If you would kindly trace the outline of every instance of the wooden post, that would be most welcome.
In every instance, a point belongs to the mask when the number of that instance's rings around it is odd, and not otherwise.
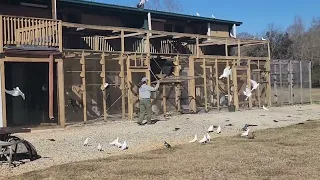
[[[248,63],[247,74],[247,85],[250,90],[251,88],[251,61],[249,58],[247,62]],[[249,102],[249,109],[252,109],[252,95],[248,98],[250,100],[248,100]]]
[[[59,111],[59,120],[60,126],[65,127],[65,97],[64,80],[64,68],[63,61],[64,60],[60,59],[57,64],[58,78],[58,101],[59,107],[58,105]]]
[[[130,56],[127,56],[126,67],[127,65],[127,74],[128,90],[128,118],[129,120],[133,120],[133,104],[132,89],[131,91],[132,87],[132,73],[130,69]],[[134,55],[135,57],[135,64],[136,62],[136,54]]]
[[[258,78],[260,84],[257,89],[258,95],[258,106],[260,109],[261,105],[261,93],[260,88],[261,84],[260,80],[261,82],[261,73],[260,60],[258,60],[258,67],[259,71]]]
[[[167,111],[167,103],[166,90],[166,86],[164,83],[162,87],[163,88],[162,91],[163,105],[163,114],[165,115]]]
[[[239,102],[238,89],[238,85],[237,80],[238,82],[237,74],[236,63],[234,59],[233,62],[232,74],[233,78],[232,76],[233,81],[234,91],[233,95],[234,93],[234,105],[236,110],[239,110]]]
[[[5,84],[5,62],[2,60],[0,60],[0,67],[1,83],[1,88],[2,104],[2,115],[3,127],[7,127],[6,110],[6,101]]]
[[[57,18],[57,0],[53,0],[51,1],[52,3],[52,19],[56,20]]]
[[[4,52],[3,51],[4,42],[3,35],[4,32],[2,31],[4,31],[3,26],[3,17],[4,16],[0,15],[0,53]]]
[[[228,99],[228,106],[230,106],[230,100],[231,102],[230,93],[231,95],[230,90],[230,78],[228,75],[227,80],[227,85]],[[228,59],[226,65],[229,66],[229,61]]]
[[[105,53],[103,52],[101,56],[100,62],[101,66],[101,71],[100,75],[102,82],[101,88],[103,96],[103,107],[104,121],[107,121],[107,111],[106,96],[107,92],[106,94],[106,87],[105,89],[104,85],[106,82],[106,76],[105,72],[106,68]]]
[[[310,60],[308,65],[309,75],[309,87],[310,99],[310,103],[313,104],[312,93],[312,74],[311,69],[312,71],[312,65]]]
[[[302,70],[303,72],[302,67],[302,62],[300,59],[299,63],[300,61],[299,66],[300,64],[300,100],[302,105],[303,103],[303,80],[302,77],[303,79],[302,74]]]
[[[282,79],[282,64],[283,63],[279,62],[279,72],[280,76],[279,74],[280,78],[280,96],[278,97],[280,102],[280,106],[282,106],[282,102],[283,104],[282,99],[283,90],[282,87],[283,86],[282,82],[283,84]]]
[[[125,103],[126,103],[125,100],[125,65],[124,67],[125,63],[125,60],[123,56],[125,51],[125,43],[124,34],[124,30],[121,30],[121,56],[119,60],[120,62],[121,70],[120,74],[121,82],[121,86],[120,86],[122,97],[121,96],[122,104],[122,119],[126,118],[125,117],[126,110]]]
[[[268,105],[270,108],[272,104],[271,101],[271,78],[270,76],[271,72],[270,74],[271,55],[270,46],[270,42],[268,42],[268,58],[266,63],[267,67],[266,65],[267,77],[267,93],[268,101]]]
[[[188,83],[189,104],[190,102],[189,106],[190,110],[194,111],[192,112],[197,112],[196,109],[196,102],[195,97],[196,99],[195,86],[195,79],[193,78],[194,77],[194,58],[190,57],[189,58],[189,69],[188,76],[192,77],[192,80],[191,78]]]
[[[150,36],[148,32],[146,35],[146,54],[147,52],[146,65],[148,67],[150,67]],[[149,87],[151,84],[151,75],[150,70],[148,70],[146,75],[149,80],[148,83]]]
[[[85,123],[87,120],[87,100],[86,83],[86,75],[85,71],[86,73],[85,58],[84,51],[82,51],[82,56],[80,62],[80,63],[82,66],[80,76],[82,79],[82,85],[81,89],[82,91],[83,107],[83,114],[84,118],[83,116]]]
[[[50,120],[54,120],[53,111],[53,102],[54,104],[53,95],[54,88],[53,85],[53,73],[54,59],[53,55],[50,55],[49,58],[49,76],[48,74],[49,78],[49,92],[48,90],[49,96],[49,118]]]
[[[175,88],[175,99],[178,112],[182,111],[181,110],[181,103],[180,99],[181,95],[181,89],[180,89],[181,87],[179,82]],[[178,55],[175,58],[174,63],[175,67],[174,71],[174,75],[175,77],[179,77],[180,73],[181,66],[180,65],[180,59]]]
[[[196,57],[199,58],[200,54],[199,40],[199,37],[197,37],[196,40]]]
[[[208,112],[208,102],[207,87],[207,81],[206,66],[206,60],[207,59],[203,58],[203,65],[202,63],[203,69],[203,73],[204,89],[204,93],[205,107],[205,111]]]
[[[215,88],[216,94],[217,104],[218,112],[220,109],[220,105],[219,90],[219,86],[218,71],[218,61],[219,60],[215,59],[215,76],[214,74],[216,83]]]
[[[289,94],[290,98],[289,96],[290,104],[293,104],[293,90],[292,85],[293,87],[293,82],[291,81],[293,81],[292,66],[292,62],[293,61],[289,60],[289,92],[290,92]]]
[[[240,65],[241,57],[241,52],[240,39],[238,39],[237,48],[238,52],[238,56],[237,65],[238,67]]]
[[[62,52],[63,50],[63,30],[62,21],[58,21],[58,36],[59,40],[58,38],[59,47],[59,51]]]

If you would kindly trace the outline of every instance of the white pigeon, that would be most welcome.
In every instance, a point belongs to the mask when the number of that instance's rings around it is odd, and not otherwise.
[[[247,87],[249,86],[246,86],[246,90],[244,91],[243,92],[244,95],[247,96],[245,100],[246,100],[252,95],[251,90]]]
[[[247,129],[243,134],[242,132],[241,136],[248,136],[249,134],[249,128],[247,128]]]
[[[198,142],[201,143],[206,143],[208,141],[206,133],[203,138]]]
[[[200,14],[198,13],[195,14],[198,16],[200,16]]]
[[[252,91],[258,88],[259,85],[260,84],[255,81],[250,79],[252,86],[251,92]]]
[[[121,147],[122,145],[119,141],[119,137],[116,137],[118,138],[108,144],[113,145],[118,147]]]
[[[104,83],[103,88],[105,89],[110,85],[108,83]]]
[[[195,134],[194,139],[188,142],[191,143],[196,142],[198,140],[197,135],[198,134]]]
[[[89,141],[89,137],[88,139],[87,137],[83,144],[85,146],[87,146]]]
[[[79,27],[75,30],[77,31],[81,31],[85,29],[86,28],[80,27]]]
[[[102,147],[100,143],[99,142],[97,149],[98,147],[98,151],[102,151]]]
[[[215,16],[213,14],[212,17],[213,18],[215,19]]]
[[[214,128],[212,124],[208,129],[207,132],[213,132],[214,130]]]
[[[15,87],[17,88],[13,88],[13,90],[5,90],[6,93],[16,97],[19,96],[21,96],[25,101],[25,94],[18,88],[20,87]]]
[[[219,79],[224,78],[222,77],[227,77],[231,75],[231,71],[230,66],[227,66],[224,70],[222,75],[220,75]]]
[[[236,38],[231,32],[229,33],[231,38]]]
[[[148,0],[140,0],[139,5],[140,6],[144,5],[147,1],[148,3]]]
[[[206,137],[208,141],[211,141],[211,138],[209,134],[207,133],[206,132]]]
[[[266,40],[266,39],[262,37],[261,40],[264,40],[262,41]]]
[[[270,110],[263,105],[262,109],[263,107],[263,110]]]
[[[127,145],[126,141],[125,140],[121,146],[121,150],[126,150],[128,148]]]
[[[218,126],[217,130],[216,131],[218,134],[221,133],[221,126]]]

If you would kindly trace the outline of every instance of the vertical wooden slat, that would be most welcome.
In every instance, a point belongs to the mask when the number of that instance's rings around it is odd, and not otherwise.
[[[49,76],[48,74],[49,78],[49,116],[50,120],[54,120],[53,111],[53,95],[54,87],[53,82],[54,84],[53,79],[53,72],[54,74],[53,69],[54,59],[53,55],[50,55],[49,58]]]
[[[289,87],[290,85],[289,90],[290,94],[289,92],[290,99],[289,97],[290,101],[290,104],[293,104],[294,101],[293,96],[293,86],[292,88],[293,84],[293,80],[292,67],[292,62],[293,61],[289,60]]]
[[[13,22],[14,18],[10,18],[10,43],[13,44],[14,44],[14,35]]]
[[[220,96],[219,91],[219,86],[218,71],[218,61],[219,60],[215,59],[215,76],[216,86],[215,84],[216,97],[217,101],[216,99],[218,111],[220,110],[220,101],[219,94]]]
[[[101,56],[100,65],[101,63],[101,72],[100,76],[102,79],[102,86],[103,88],[105,83],[106,83],[106,75],[105,70],[106,72],[106,66],[105,53],[103,52]],[[103,91],[103,107],[104,121],[107,121],[107,111],[106,96],[106,89],[104,88]]]
[[[181,102],[180,97],[181,99],[181,86],[179,82],[175,88],[175,99],[178,112],[182,111],[181,110]],[[175,77],[179,77],[180,75],[180,58],[178,55],[175,57],[174,66],[175,64],[174,75]]]
[[[238,80],[237,76],[236,61],[234,60],[233,59],[232,75],[233,85],[234,89],[233,87],[234,105],[236,110],[239,110],[239,102],[238,87]]]
[[[280,78],[280,96],[278,97],[280,102],[280,106],[282,106],[283,102],[282,96],[283,92],[283,86],[282,82],[283,84],[282,79],[282,64],[280,61],[279,66],[279,72],[280,76],[279,74]]]
[[[299,64],[300,68],[300,97],[301,105],[303,102],[303,81],[302,77],[303,79],[302,73],[303,69],[302,68],[302,62],[300,59],[299,63],[300,62]]]
[[[125,102],[126,104],[125,99],[125,65],[124,67],[125,63],[125,57],[124,59],[123,55],[125,51],[125,43],[124,34],[124,30],[122,30],[121,33],[121,55],[120,59],[121,70],[120,74],[121,80],[121,90],[122,98],[121,96],[122,100],[122,116],[123,120],[125,117],[126,109]]]
[[[312,74],[311,69],[312,71],[312,65],[310,60],[308,64],[309,78],[309,87],[310,99],[310,103],[313,104],[312,91]]]
[[[4,31],[3,20],[4,20],[2,15],[0,15],[0,53],[4,52],[3,51],[4,41]]]
[[[82,79],[82,89],[81,87],[82,92],[83,108],[83,114],[84,118],[83,116],[85,123],[87,120],[87,100],[86,83],[86,65],[84,51],[82,51],[82,56],[80,62],[82,68],[81,71],[80,76]]]
[[[203,77],[204,90],[204,94],[205,98],[204,96],[205,106],[205,111],[208,112],[208,102],[207,87],[207,81],[206,66],[206,60],[207,59],[203,58],[202,67],[203,65],[202,69],[203,67],[203,75],[202,73]]]
[[[270,46],[270,42],[268,42],[268,58],[266,63],[267,79],[267,94],[268,106],[270,107],[272,105],[271,100],[271,76],[270,78],[271,74],[270,70],[271,62],[271,55]]]
[[[1,83],[1,88],[2,104],[2,115],[3,127],[7,127],[6,110],[6,101],[5,84],[5,64],[3,60],[1,60],[0,63],[0,67]]]
[[[241,56],[241,52],[240,39],[238,39],[237,45],[238,57],[237,62],[237,66],[240,66]]]
[[[163,105],[162,103],[163,107],[163,114],[165,115],[167,112],[167,99],[166,95],[167,97],[166,90],[166,86],[164,83],[162,87],[163,88],[162,91],[162,97]]]
[[[195,97],[196,99],[195,86],[195,81],[194,77],[193,79],[195,73],[194,72],[194,59],[193,57],[189,57],[189,69],[188,76],[193,77],[188,82],[188,86],[189,102],[189,107],[191,111],[196,112],[197,108],[196,110],[196,101]]]
[[[227,85],[228,99],[228,106],[230,106],[230,101],[231,103],[232,98],[230,98],[230,76],[228,76],[227,79]],[[229,60],[227,60],[226,65],[227,66],[229,66]]]
[[[58,90],[59,112],[59,118],[60,126],[65,127],[65,100],[64,83],[64,70],[63,59],[59,60],[57,64],[58,78]]]
[[[196,55],[198,59],[200,55],[199,39],[199,37],[197,37],[196,40]]]
[[[58,21],[58,35],[59,41],[58,39],[59,47],[60,52],[62,52],[63,48],[63,41],[62,37],[63,39],[62,26],[62,21]]]
[[[133,101],[132,97],[133,99],[132,92],[132,73],[130,69],[130,58],[128,55],[126,61],[127,73],[128,89],[128,118],[129,120],[133,120]],[[136,59],[136,54],[135,57]]]
[[[248,63],[247,72],[247,84],[249,89],[251,89],[251,61],[249,58],[247,62]],[[247,99],[249,99],[248,103],[249,101],[249,109],[252,109],[252,95]]]

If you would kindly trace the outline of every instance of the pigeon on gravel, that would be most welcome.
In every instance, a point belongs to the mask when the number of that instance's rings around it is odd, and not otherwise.
[[[207,142],[208,141],[206,133],[203,138],[199,141],[199,143],[203,143],[202,144]]]
[[[206,133],[207,140],[210,141],[211,141],[211,137],[210,137],[209,133]]]
[[[125,150],[128,149],[126,141],[125,140],[121,146],[121,150]]]
[[[208,128],[207,132],[209,133],[214,131],[214,126],[212,125]]]
[[[89,140],[89,138],[86,138],[83,144],[84,146],[88,146]]]
[[[102,148],[101,144],[99,142],[97,149],[98,147],[98,151],[103,151]]]
[[[194,139],[188,142],[191,143],[196,142],[198,140],[197,135],[198,134],[195,134]]]
[[[243,134],[242,132],[241,136],[248,136],[249,134],[249,128],[247,128],[247,129]]]
[[[164,144],[165,148],[171,148],[171,145],[165,141],[164,140]]]
[[[268,111],[270,109],[266,108],[263,104],[263,110],[267,110]]]
[[[217,134],[220,134],[221,132],[221,126],[218,126],[217,131],[216,129]]]
[[[116,147],[120,147],[123,145],[119,142],[119,138],[118,136],[115,140],[109,143],[111,145],[118,146]]]

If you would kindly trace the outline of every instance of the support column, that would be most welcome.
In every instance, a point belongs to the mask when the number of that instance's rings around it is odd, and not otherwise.
[[[1,90],[2,108],[1,107],[2,111],[2,125],[3,127],[7,127],[6,110],[6,101],[5,84],[5,63],[4,61],[0,59],[0,68],[1,84]]]
[[[312,73],[311,71],[312,69],[312,65],[310,60],[308,64],[309,76],[309,87],[310,99],[310,103],[313,104],[312,91],[312,75],[311,77]]]
[[[49,76],[48,74],[49,78],[49,118],[50,120],[54,120],[53,111],[53,93],[54,89],[53,84],[53,69],[54,59],[53,55],[50,55],[49,58]]]
[[[270,72],[271,68],[270,67],[271,63],[270,65],[271,58],[270,43],[269,41],[268,44],[268,58],[266,63],[267,79],[267,93],[268,101],[268,105],[270,108],[272,104],[271,103],[271,76],[270,78],[271,74]]]
[[[238,111],[239,109],[239,102],[238,87],[238,82],[237,73],[236,64],[235,60],[233,60],[232,75],[233,82],[234,88],[234,102],[235,110]]]
[[[196,102],[195,97],[196,99],[195,87],[194,70],[194,58],[190,57],[189,58],[189,69],[188,76],[192,77],[193,78],[189,80],[188,84],[189,104],[190,102],[189,107],[189,109],[194,112],[196,113]]]
[[[300,66],[300,100],[302,105],[303,101],[303,80],[302,77],[303,79],[302,73],[303,69],[302,68],[302,62],[301,59],[299,64]]]
[[[175,99],[178,112],[182,111],[181,110],[181,103],[180,99],[181,95],[181,86],[179,82],[175,88]],[[173,62],[175,67],[174,71],[174,75],[175,77],[179,77],[181,68],[179,58],[179,56],[177,55],[174,60],[174,62]]]
[[[86,69],[85,62],[85,58],[84,51],[82,51],[82,56],[80,62],[82,68],[81,69],[80,77],[82,78],[82,85],[81,89],[82,93],[83,107],[83,114],[84,122],[88,121],[87,120],[87,100],[86,83],[86,75],[85,70],[86,72],[85,67]]]
[[[208,112],[208,103],[207,88],[207,81],[206,66],[206,60],[207,59],[203,58],[203,62],[202,66],[203,70],[203,74],[204,88],[204,94],[205,98],[204,96],[205,104],[205,111]]]
[[[215,88],[216,94],[217,104],[218,112],[220,109],[220,105],[219,90],[219,86],[218,71],[218,61],[219,60],[215,59],[215,76],[214,74],[216,83]]]
[[[65,97],[64,80],[64,68],[63,61],[64,60],[60,59],[57,64],[58,78],[58,101],[59,107],[58,105],[59,111],[59,122],[60,126],[65,127]]]
[[[104,85],[106,82],[106,77],[105,73],[106,67],[105,57],[105,53],[103,52],[101,56],[100,65],[101,63],[101,71],[100,76],[102,79],[102,83],[101,88],[103,95],[103,107],[104,121],[107,121],[107,109],[106,96],[107,92],[106,94],[106,87],[105,89]]]
[[[126,118],[125,117],[126,110],[125,103],[125,71],[124,73],[125,69],[125,60],[123,56],[124,55],[125,47],[124,30],[121,30],[121,56],[119,60],[120,62],[121,70],[120,74],[121,82],[121,86],[120,86],[122,97],[121,96],[122,100],[122,119]]]
[[[247,64],[248,62],[247,73],[247,84],[249,89],[251,89],[251,61],[249,58],[248,60]],[[249,105],[249,109],[252,109],[252,94],[248,99]]]

